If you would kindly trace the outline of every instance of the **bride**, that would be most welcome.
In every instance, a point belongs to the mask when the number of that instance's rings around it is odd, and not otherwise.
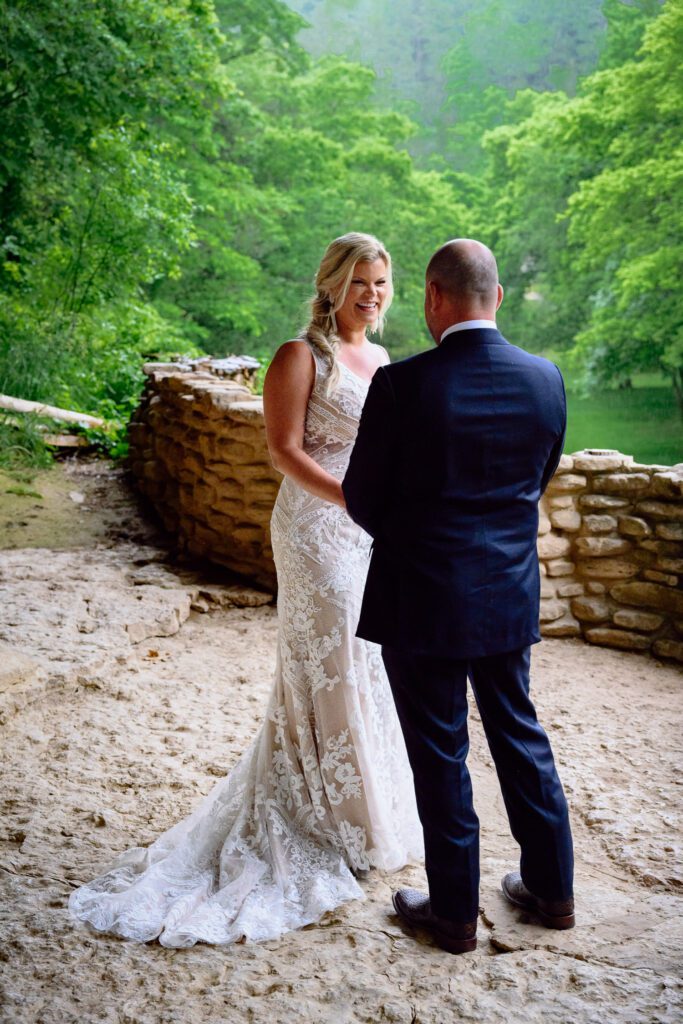
[[[282,344],[270,365],[263,388],[266,431],[272,462],[285,475],[272,514],[272,541],[278,579],[279,630],[274,684],[262,728],[238,762],[191,813],[148,847],[128,849],[100,876],[71,893],[70,914],[97,929],[142,942],[156,939],[166,947],[187,947],[199,941],[223,945],[240,939],[265,940],[318,920],[323,913],[364,894],[356,879],[373,867],[392,872],[423,855],[422,836],[407,757],[379,647],[354,637],[372,541],[346,514],[341,485],[372,373],[389,359],[385,350],[367,339],[367,330],[380,328],[392,296],[390,256],[374,237],[352,232],[331,242],[319,267],[309,323],[298,339]]]

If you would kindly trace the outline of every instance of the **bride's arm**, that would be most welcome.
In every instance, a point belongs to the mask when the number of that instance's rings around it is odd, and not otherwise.
[[[286,343],[279,348],[266,374],[263,392],[266,437],[271,460],[275,469],[289,477],[310,493],[345,508],[345,502],[340,481],[324,470],[303,451],[305,421],[308,402],[315,380],[315,369],[313,356],[307,344],[294,341]]]

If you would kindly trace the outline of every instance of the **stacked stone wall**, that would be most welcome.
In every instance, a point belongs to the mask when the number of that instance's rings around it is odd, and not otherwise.
[[[592,643],[634,651],[650,651],[660,657],[683,661],[683,464],[674,467],[641,465],[617,451],[586,451],[563,457],[541,503],[538,549],[542,575],[541,620],[543,635],[553,637],[580,636]]]
[[[181,368],[173,364],[147,364],[147,386],[129,427],[130,466],[141,492],[153,505],[168,531],[176,536],[182,549],[193,555],[218,562],[272,590],[276,582],[270,542],[269,520],[281,477],[271,466],[265,439],[262,399],[243,384],[214,374],[209,363]]]
[[[541,504],[538,547],[542,578],[541,632],[548,637],[582,637],[590,643],[646,652],[683,662],[683,467],[645,466],[618,452],[586,451],[563,457]],[[148,364],[146,392],[130,426],[131,469],[143,494],[152,502],[165,525],[188,553],[215,561],[269,588],[276,586],[269,529],[270,516],[281,478],[270,464],[265,438],[262,400],[244,385],[217,375],[208,362],[190,366]]]

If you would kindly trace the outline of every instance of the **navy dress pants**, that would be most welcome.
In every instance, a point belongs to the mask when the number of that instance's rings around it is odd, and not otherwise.
[[[466,764],[469,742],[467,724],[467,680],[469,676],[499,780],[512,834],[521,848],[520,871],[526,887],[539,898],[568,899],[573,893],[573,848],[566,801],[546,733],[539,724],[529,693],[530,648],[471,660],[411,653],[383,646],[382,654],[399,716],[414,777],[419,815],[424,830],[426,871],[433,913],[456,922],[475,921],[479,912],[479,822],[473,806],[471,781]]]

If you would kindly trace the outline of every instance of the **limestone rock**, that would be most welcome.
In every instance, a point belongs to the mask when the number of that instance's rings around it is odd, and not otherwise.
[[[550,512],[550,523],[555,527],[570,532],[575,532],[580,529],[582,521],[581,515],[577,511],[572,508],[565,508],[567,509],[554,510]]]
[[[23,652],[7,644],[0,642],[0,693],[5,693],[13,688],[34,680],[43,674],[41,663]]]
[[[639,493],[647,489],[651,479],[647,473],[615,473],[596,476],[594,480],[594,485],[597,491],[609,495],[630,495]]]
[[[683,522],[678,523],[658,523],[655,528],[657,536],[667,541],[683,542]]]
[[[641,651],[648,650],[651,644],[650,638],[635,633],[603,627],[598,627],[586,630],[584,635],[588,641],[597,645],[612,647],[626,650]]]
[[[654,501],[641,501],[636,507],[636,511],[644,517],[648,517],[658,520],[670,521],[677,523],[683,522],[683,503],[670,503]]]
[[[545,501],[550,509],[558,509],[575,508],[575,503],[574,498],[568,494],[560,494],[547,497],[544,501]]]
[[[541,623],[553,621],[562,617],[567,610],[566,604],[560,601],[548,599],[541,599],[540,604],[539,618]]]
[[[143,586],[148,585],[161,587],[163,589],[178,589],[182,584],[178,575],[171,570],[168,566],[157,563],[151,563],[136,568],[129,573],[128,578],[134,586]]]
[[[273,594],[268,592],[241,585],[234,585],[224,586],[217,584],[200,584],[199,589],[200,597],[220,607],[229,608],[261,607],[273,602]]]
[[[579,504],[582,509],[595,510],[611,510],[625,508],[629,503],[627,500],[609,495],[601,494],[588,494],[582,495],[579,499]]]
[[[556,474],[551,480],[548,486],[547,490],[549,494],[570,493],[578,492],[587,486],[587,478],[583,475],[567,473],[563,475]]]
[[[130,617],[130,609],[123,609],[123,625],[131,643],[136,644],[152,637],[171,636],[178,632],[182,623],[189,617],[193,595],[182,590],[171,591],[155,586],[144,584],[137,587],[136,594],[140,603],[135,608],[136,616]]]
[[[581,537],[576,540],[576,547],[582,556],[595,557],[600,557],[611,556],[625,553],[631,549],[631,542],[618,538],[596,536],[591,537]]]
[[[91,812],[90,817],[90,821],[97,827],[102,827],[111,826],[118,823],[118,816],[113,812],[107,808],[108,809],[98,809]]]
[[[606,593],[606,588],[604,584],[596,581],[588,581],[586,584],[586,591],[590,594],[597,595]]]
[[[683,574],[683,558],[674,558],[660,557],[656,563],[657,568],[668,573]]]
[[[556,474],[566,473],[572,470],[573,466],[573,458],[571,455],[563,454],[560,458],[556,472]]]
[[[583,525],[588,533],[593,534],[610,533],[617,529],[617,518],[608,514],[593,514],[587,515],[583,518]]]
[[[606,558],[583,559],[579,566],[581,573],[589,577],[599,577],[607,579],[629,579],[641,572],[639,566],[626,560]]]
[[[557,593],[559,597],[565,597],[565,598],[583,595],[584,591],[584,584],[579,582],[568,583],[560,584],[557,588]]]
[[[551,526],[551,522],[549,518],[541,511],[539,513],[538,536],[543,536],[550,532]]]
[[[575,617],[581,621],[599,623],[610,619],[610,604],[605,600],[596,596],[597,597],[580,597],[571,601],[571,609]]]
[[[215,449],[218,460],[223,459],[227,464],[236,466],[242,464],[248,464],[253,462],[255,453],[254,446],[241,441],[235,440],[227,435],[225,438],[218,438]]]
[[[631,516],[623,515],[618,518],[618,529],[621,534],[638,539],[646,537],[652,534],[652,529],[648,523],[642,518]]]
[[[167,477],[160,463],[155,460],[149,459],[142,463],[141,472],[145,479],[154,482],[162,482]]]
[[[631,466],[634,460],[632,456],[624,455],[618,451],[606,450],[594,450],[588,449],[581,452],[573,453],[574,469],[581,472],[602,472],[621,469]]]
[[[646,632],[652,632],[658,629],[662,624],[664,620],[662,616],[635,610],[627,609],[620,609],[613,614],[613,621],[616,625],[632,630],[636,630]]]
[[[258,396],[254,395],[247,400],[232,403],[230,409],[231,415],[238,420],[247,423],[260,422],[263,415],[263,410],[262,399]]]
[[[581,635],[581,629],[579,623],[568,611],[562,618],[541,624],[541,633],[544,637],[555,638],[564,638],[577,637]]]
[[[629,582],[615,585],[610,592],[613,599],[619,603],[644,607],[648,607],[669,612],[677,616],[683,615],[683,592],[679,592],[654,583],[636,582]]]
[[[662,472],[658,472],[653,475],[651,487],[651,493],[656,496],[676,498],[683,496],[683,464],[679,464],[670,469]]]
[[[681,548],[680,544],[674,542],[666,541],[662,539],[653,539],[649,538],[640,542],[640,547],[644,550],[650,551],[664,557],[679,557],[681,553]]]
[[[655,570],[648,569],[643,572],[644,578],[652,582],[659,583],[669,586],[677,586],[678,578],[676,575],[668,574]]]
[[[661,639],[656,641],[653,646],[653,652],[659,657],[673,659],[683,663],[683,642],[680,642],[668,639]]]
[[[570,561],[559,559],[555,559],[547,562],[545,566],[548,576],[553,577],[558,577],[569,576],[573,574],[575,569],[575,564]]]
[[[538,543],[538,553],[540,558],[547,559],[557,559],[569,553],[571,549],[571,542],[567,539],[551,533],[539,538]]]

